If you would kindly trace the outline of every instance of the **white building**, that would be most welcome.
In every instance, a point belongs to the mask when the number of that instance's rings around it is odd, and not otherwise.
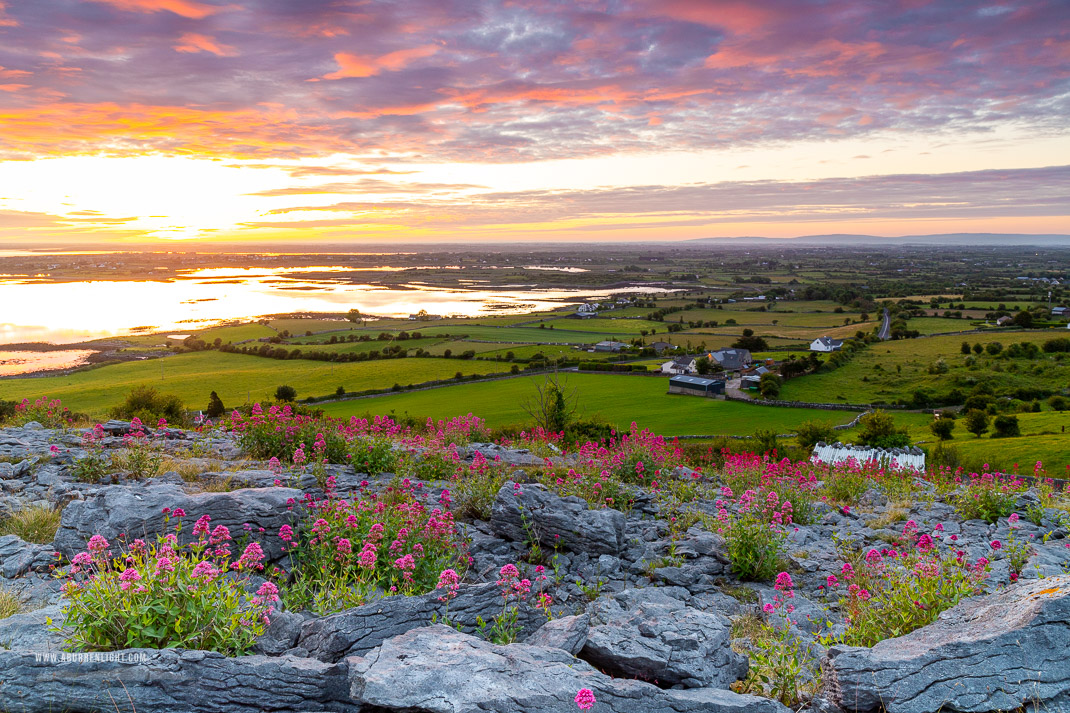
[[[840,350],[843,345],[843,341],[825,336],[816,339],[811,343],[810,348],[811,351],[820,352],[831,352]]]

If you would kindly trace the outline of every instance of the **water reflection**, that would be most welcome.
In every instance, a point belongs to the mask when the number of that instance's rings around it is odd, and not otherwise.
[[[87,350],[63,350],[46,352],[16,351],[0,351],[0,376],[9,376],[34,372],[39,370],[72,368],[83,364],[94,352]]]
[[[479,316],[493,314],[517,314],[547,309],[613,293],[662,291],[657,286],[602,290],[539,289],[526,285],[484,288],[473,283],[451,288],[415,282],[391,286],[352,283],[343,278],[354,269],[325,266],[310,268],[217,268],[192,270],[170,281],[117,281],[99,280],[59,283],[0,279],[0,344],[40,341],[67,343],[144,331],[186,331],[228,320],[294,312],[343,312],[354,308],[369,316],[402,317],[424,310],[439,315]],[[339,278],[308,279],[294,274],[335,273]]]

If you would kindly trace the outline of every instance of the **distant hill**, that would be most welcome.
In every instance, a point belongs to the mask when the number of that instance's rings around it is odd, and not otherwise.
[[[1070,247],[1070,234],[1004,234],[982,233],[953,233],[948,234],[913,235],[893,237],[847,234],[810,235],[793,238],[738,237],[728,238],[703,238],[680,241],[689,244],[701,243],[710,244],[744,244],[749,243],[765,245],[773,243],[796,246],[801,245],[829,246],[842,245],[874,246],[887,245],[918,245],[951,246],[957,245],[998,247],[1009,246]]]

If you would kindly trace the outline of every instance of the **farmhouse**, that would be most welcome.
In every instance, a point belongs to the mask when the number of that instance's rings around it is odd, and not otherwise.
[[[662,364],[661,369],[662,373],[673,374],[695,374],[697,371],[697,359],[692,356],[681,356]]]
[[[996,321],[996,326],[1005,326],[1009,325],[1013,323],[1013,318],[1009,316],[1001,316]]]
[[[723,349],[709,353],[709,358],[717,367],[725,371],[738,371],[744,369],[751,364],[753,360],[750,351],[745,349]]]
[[[816,339],[811,343],[810,348],[811,351],[820,352],[831,352],[841,350],[844,341],[824,336],[823,336]]]
[[[630,345],[626,343],[614,341],[601,341],[594,345],[594,352],[619,352],[628,349]]]
[[[582,317],[586,317],[595,316],[597,313],[597,305],[589,303],[579,304],[576,314]]]
[[[662,341],[658,341],[652,343],[648,346],[654,349],[659,354],[667,350],[674,350],[678,347],[670,343]]]
[[[678,375],[669,378],[669,393],[674,394],[697,395],[712,397],[724,393],[725,385],[724,380],[682,375]]]
[[[1068,310],[1065,306],[1058,306],[1051,309],[1051,315],[1053,316],[1060,317],[1067,316]]]

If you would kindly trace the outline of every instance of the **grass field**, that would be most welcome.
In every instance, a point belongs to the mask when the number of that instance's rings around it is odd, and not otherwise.
[[[147,384],[162,392],[177,394],[190,409],[206,407],[210,391],[215,390],[227,406],[241,405],[247,401],[271,400],[277,386],[285,384],[295,387],[299,398],[331,394],[341,385],[348,391],[390,387],[395,383],[406,385],[449,378],[459,371],[466,375],[507,371],[509,366],[493,362],[449,359],[402,359],[334,364],[307,360],[276,360],[247,355],[210,351],[106,366],[69,375],[0,381],[0,399],[17,400],[42,396],[61,399],[72,410],[97,415],[105,414],[122,400],[133,386]]]
[[[1070,378],[1070,368],[1044,354],[1033,360],[1024,359],[1002,360],[986,356],[978,358],[974,367],[965,367],[966,358],[959,349],[963,341],[986,344],[997,340],[1005,346],[1015,342],[1028,341],[1038,343],[1065,335],[1057,330],[944,336],[893,341],[875,344],[861,351],[854,359],[838,369],[788,380],[781,389],[781,398],[792,400],[855,403],[892,402],[900,398],[909,398],[917,388],[927,388],[936,392],[945,392],[953,387],[968,392],[978,383],[987,381],[995,387],[1009,386],[1063,388]],[[930,375],[928,368],[942,358],[948,367],[948,373]]]
[[[806,420],[817,419],[837,425],[851,421],[857,414],[849,412],[767,407],[688,396],[667,394],[667,378],[616,375],[572,374],[567,376],[568,387],[576,389],[580,413],[586,416],[597,415],[623,428],[633,422],[664,435],[749,435],[759,429],[772,429],[783,434]],[[441,418],[471,413],[487,420],[492,426],[522,423],[531,420],[521,406],[544,377],[534,376],[482,383],[466,384],[422,391],[326,404],[324,410],[335,417],[362,414],[407,414],[415,416]]]
[[[202,331],[196,333],[197,338],[210,343],[217,339],[221,339],[223,343],[235,343],[267,337],[277,336],[275,330],[255,322],[240,324],[226,325]]]

